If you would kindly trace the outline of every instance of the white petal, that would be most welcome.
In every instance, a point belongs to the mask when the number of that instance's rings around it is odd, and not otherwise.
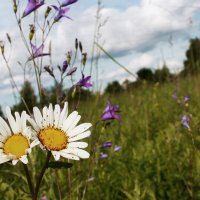
[[[21,134],[22,130],[22,127],[21,118],[18,112],[15,112],[16,124],[18,128],[18,134],[20,132]]]
[[[7,135],[11,135],[11,131],[6,121],[1,117],[0,118],[0,122],[2,126],[3,126],[6,131]]]
[[[84,132],[74,137],[68,139],[70,140],[67,141],[71,142],[79,140],[90,136],[91,134],[91,132],[89,131],[85,131],[87,132]]]
[[[58,161],[60,158],[60,152],[56,151],[51,151],[52,154],[55,160]]]
[[[48,114],[48,110],[46,106],[43,108],[43,122],[42,120],[43,127],[41,128],[44,128],[48,126],[49,122]]]
[[[86,151],[81,149],[75,148],[68,148],[64,150],[62,150],[66,153],[72,154],[81,158],[89,158],[90,154]]]
[[[76,127],[72,130],[68,132],[68,134],[70,138],[75,136],[84,132],[92,126],[92,124],[90,123],[85,123],[81,124]]]
[[[83,159],[89,158],[90,154],[86,151],[81,149],[75,148],[75,155],[76,155]]]
[[[63,123],[62,130],[67,131],[72,123],[75,121],[78,115],[78,112],[77,111],[73,111],[67,118],[67,119],[63,121]]]
[[[34,129],[34,130],[38,132],[40,129],[38,125],[36,124],[35,120],[34,120],[28,115],[26,115],[27,117],[28,122],[31,124]]]
[[[50,113],[48,113],[49,117],[49,123],[48,126],[49,124],[52,128],[54,124],[54,116],[53,107],[51,103],[49,106],[48,112]]]
[[[32,148],[40,144],[40,141],[37,139],[36,139],[30,144],[30,148]]]
[[[0,142],[0,147],[1,149],[4,145],[4,143]]]
[[[61,156],[68,159],[79,160],[81,159],[77,156],[66,153],[61,151],[60,154]]]
[[[11,113],[11,111],[9,107],[6,107],[6,112],[9,123],[14,134],[15,133],[19,133],[18,126],[16,123],[15,119],[14,118]]]
[[[12,164],[15,165],[16,165],[19,160],[18,159],[16,160],[15,158],[13,161],[12,159]]]
[[[57,103],[55,106],[54,115],[54,127],[57,128],[58,126],[60,115],[60,107]]]
[[[0,156],[0,164],[4,163],[10,160],[11,159],[7,156]]]
[[[24,129],[25,131],[26,127],[26,118],[27,120],[26,115],[26,111],[23,111],[21,115],[21,121],[22,133]]]
[[[4,143],[4,142],[7,138],[7,137],[0,135],[0,142]]]
[[[60,116],[58,126],[58,128],[61,128],[63,124],[63,121],[67,118],[68,112],[68,102],[65,102],[64,104],[64,108],[63,108],[61,113]]]
[[[0,126],[0,135],[4,136],[5,137],[10,136],[8,135],[7,134],[7,133],[3,126],[2,125],[1,123]]]
[[[70,126],[66,131],[70,131],[70,130],[74,129],[74,128],[78,123],[80,121],[81,117],[79,114],[73,122],[72,122]]]
[[[72,142],[67,145],[68,147],[77,148],[86,148],[88,145],[88,143],[84,142]]]
[[[21,157],[20,160],[25,164],[29,163],[28,162],[27,155],[25,155]]]
[[[32,129],[30,127],[26,127],[23,131],[22,133],[29,141],[31,139],[32,135]]]
[[[42,129],[42,120],[43,120],[40,110],[36,107],[33,108],[34,118],[39,128]]]

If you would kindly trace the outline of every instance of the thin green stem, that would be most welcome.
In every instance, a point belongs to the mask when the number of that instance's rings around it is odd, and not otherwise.
[[[28,168],[26,164],[23,164],[24,169],[25,173],[29,188],[30,192],[32,196],[33,199],[34,196],[34,190],[32,181]]]
[[[48,165],[51,155],[51,151],[48,151],[45,163],[39,175],[36,185],[35,189],[34,196],[33,200],[37,200],[38,195],[40,187],[41,182],[45,172],[48,167]]]

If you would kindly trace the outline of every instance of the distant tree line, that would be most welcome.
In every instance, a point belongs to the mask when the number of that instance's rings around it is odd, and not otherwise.
[[[165,63],[162,68],[154,70],[154,71],[150,68],[144,67],[137,71],[137,80],[133,82],[126,80],[121,84],[117,81],[114,81],[108,84],[104,91],[105,94],[116,94],[132,88],[140,87],[143,82],[154,83],[158,82],[160,83],[164,83],[172,80],[176,77],[183,77],[189,75],[194,75],[199,73],[200,69],[200,38],[195,38],[190,40],[190,44],[188,49],[186,52],[186,59],[183,64],[183,70],[177,75],[172,74]],[[91,99],[94,95],[90,90],[80,89],[82,88],[71,87],[73,88],[67,89],[60,88],[63,90],[61,100],[66,100],[70,102],[73,101],[73,102],[84,101],[89,98]],[[20,94],[24,99],[27,104],[28,109],[32,111],[33,106],[39,105],[37,97],[31,84],[29,81],[25,81],[25,82],[20,92]],[[42,99],[41,106],[48,105],[50,101],[52,104],[56,104],[58,100],[57,93],[58,86],[56,85],[48,89],[44,89],[42,92]],[[22,101],[20,99],[19,103],[13,106],[13,110],[23,111],[27,109]],[[0,106],[0,115],[3,116],[3,113]]]

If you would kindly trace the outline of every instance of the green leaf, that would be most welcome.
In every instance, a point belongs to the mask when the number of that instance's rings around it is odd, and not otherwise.
[[[68,163],[59,161],[57,162],[50,162],[48,165],[49,168],[59,169],[62,168],[70,168],[74,165],[72,163]]]

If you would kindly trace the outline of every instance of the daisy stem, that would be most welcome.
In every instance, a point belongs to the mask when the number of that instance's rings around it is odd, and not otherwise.
[[[38,180],[37,180],[35,189],[34,196],[33,200],[37,200],[37,198],[41,182],[45,172],[48,167],[48,165],[51,155],[51,151],[48,151],[45,163],[39,175]]]
[[[30,174],[28,168],[26,164],[23,164],[24,169],[26,176],[29,188],[30,191],[33,198],[34,194],[33,183],[32,183]]]

